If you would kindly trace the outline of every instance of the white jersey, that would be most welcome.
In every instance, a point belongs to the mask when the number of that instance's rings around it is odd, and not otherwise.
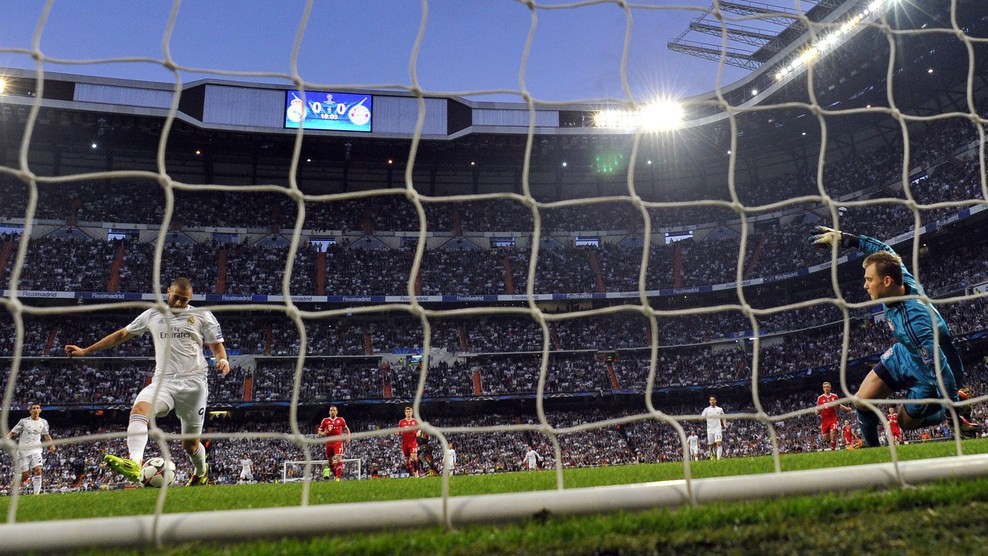
[[[537,461],[539,457],[536,451],[533,449],[527,452],[524,456],[523,461],[527,465],[528,469],[537,469]]]
[[[722,417],[724,414],[724,410],[718,406],[708,406],[702,411],[701,415],[706,418],[707,429],[708,435],[713,434],[722,434],[723,430],[722,425]]]
[[[50,434],[48,422],[43,417],[36,420],[27,417],[21,419],[11,430],[15,435],[19,435],[18,444],[18,448],[21,453],[25,453],[33,451],[41,452],[41,448],[42,438]]]
[[[254,481],[254,477],[252,471],[252,460],[248,458],[244,458],[240,460],[242,467],[240,475],[240,480],[250,481]]]
[[[446,452],[444,460],[444,467],[452,473],[456,465],[456,452],[454,448],[449,448]]]
[[[219,323],[211,312],[203,310],[196,310],[190,305],[187,309],[173,309],[174,313],[171,317],[155,308],[146,310],[127,326],[126,330],[134,336],[140,336],[147,332],[151,333],[155,351],[155,379],[165,374],[172,376],[206,375],[208,367],[203,351],[204,344],[223,343],[223,337]],[[170,339],[170,349],[166,350]]]
[[[690,453],[699,453],[699,440],[697,435],[694,433],[687,437],[687,441]]]

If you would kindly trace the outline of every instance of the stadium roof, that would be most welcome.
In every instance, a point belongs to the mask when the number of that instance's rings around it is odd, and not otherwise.
[[[715,94],[686,101],[692,117],[708,123],[673,134],[642,136],[638,155],[639,177],[646,169],[654,184],[687,188],[726,178],[733,132],[738,160],[765,178],[783,172],[808,172],[815,164],[825,126],[829,158],[851,156],[872,146],[901,143],[902,123],[948,112],[970,121],[969,86],[975,103],[986,96],[988,44],[960,39],[952,27],[951,3],[936,3],[920,10],[904,2],[890,11],[886,20],[893,33],[872,25],[861,28],[848,42],[802,71],[779,81],[770,65],[722,92],[724,103]],[[174,94],[174,85],[45,73],[43,98],[30,149],[31,169],[40,175],[139,167],[155,172],[159,140]],[[190,171],[188,179],[242,182],[288,175],[283,162],[263,167],[274,158],[291,161],[298,132],[284,128],[285,87],[212,81],[185,84],[167,146]],[[415,163],[425,182],[446,184],[464,193],[488,192],[491,187],[518,192],[532,114],[525,104],[477,103],[457,98],[426,98],[426,120]],[[602,172],[601,156],[628,163],[635,136],[629,132],[591,128],[596,105],[536,106],[531,168],[534,183],[565,183],[567,192],[550,192],[549,197],[582,192],[627,191],[624,171]],[[369,180],[401,186],[419,106],[415,96],[388,92],[374,95],[374,133],[307,132],[301,144],[302,162],[312,161],[312,169],[300,172],[300,178],[316,184],[324,175],[339,183],[339,166],[368,171]],[[17,168],[21,140],[38,88],[34,72],[11,71],[12,83],[0,100],[1,165]],[[956,18],[960,31],[971,37],[988,37],[988,17],[980,1],[959,0]],[[794,41],[776,58],[780,61],[793,54],[801,43]],[[103,148],[89,150],[94,141]]]
[[[814,23],[822,22],[839,7],[845,4],[855,4],[857,0],[821,0],[804,14],[784,5],[773,5],[745,0],[726,1],[722,0],[715,6],[726,15],[745,16],[757,16],[758,26],[721,20],[714,16],[715,7],[712,1],[708,10],[692,20],[688,26],[679,36],[668,43],[670,50],[709,60],[719,61],[722,57],[721,38],[726,33],[727,51],[723,53],[725,63],[747,69],[756,70],[791,45],[804,37],[808,30],[802,18]],[[686,38],[704,34],[717,42],[704,42],[712,39],[695,40]]]

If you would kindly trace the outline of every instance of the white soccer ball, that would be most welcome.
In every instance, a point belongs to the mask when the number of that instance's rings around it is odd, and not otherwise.
[[[176,476],[176,468],[175,464],[160,457],[154,457],[146,461],[142,467],[141,472],[141,482],[144,486],[149,487],[161,488],[166,485],[170,486],[174,483]]]

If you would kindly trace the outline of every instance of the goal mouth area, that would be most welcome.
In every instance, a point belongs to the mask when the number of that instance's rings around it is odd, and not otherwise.
[[[318,481],[323,479],[323,469],[332,465],[332,462],[326,459],[319,460],[288,460],[282,462],[282,473],[280,482],[284,484],[297,482]],[[359,458],[343,458],[341,461],[344,466],[344,470],[348,470],[348,476],[357,479],[364,479],[362,460]],[[289,470],[293,470],[297,468],[301,468],[301,475],[293,474],[290,475]]]
[[[3,541],[0,552],[20,552],[36,549],[37,538],[45,538],[46,550],[55,551],[91,547],[162,546],[174,543],[209,540],[238,541],[284,535],[287,530],[300,537],[402,528],[450,527],[526,520],[538,514],[581,515],[678,507],[689,505],[894,487],[988,475],[988,454],[760,474],[559,490],[406,500],[203,512],[173,513],[155,515],[64,520],[54,529],[49,521],[0,525]],[[340,514],[348,516],[345,521],[339,520]]]

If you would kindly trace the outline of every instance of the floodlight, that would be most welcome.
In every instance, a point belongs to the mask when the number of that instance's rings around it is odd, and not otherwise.
[[[645,106],[639,113],[639,126],[648,131],[666,131],[678,129],[682,126],[684,115],[684,109],[680,103],[669,101],[660,101]]]

